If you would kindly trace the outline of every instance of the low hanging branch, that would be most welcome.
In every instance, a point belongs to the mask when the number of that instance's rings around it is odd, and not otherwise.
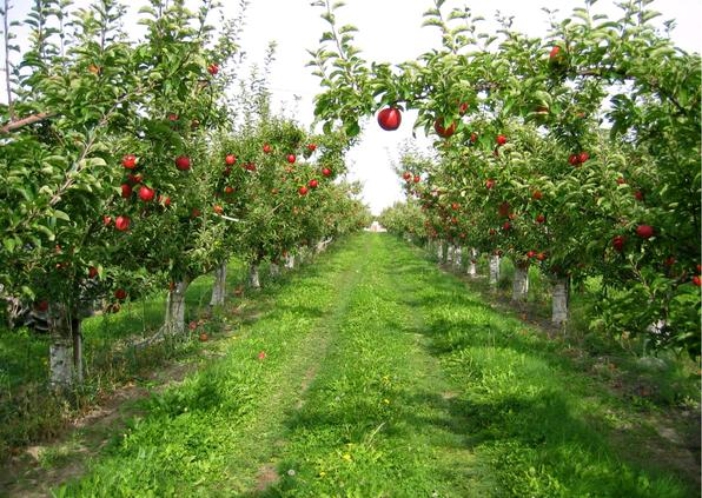
[[[7,134],[18,129],[23,127],[29,125],[46,120],[52,116],[52,114],[47,112],[37,114],[33,115],[17,120],[11,121],[0,128],[0,134]]]

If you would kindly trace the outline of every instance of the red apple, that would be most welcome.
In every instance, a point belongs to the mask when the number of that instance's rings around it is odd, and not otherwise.
[[[121,196],[124,198],[129,198],[132,194],[133,191],[131,186],[129,184],[125,183],[121,185]]]
[[[307,195],[308,191],[308,189],[307,187],[303,185],[304,186],[300,186],[298,190],[299,195],[303,196]]]
[[[316,144],[312,143],[311,143],[307,145],[307,149],[311,152],[314,152],[316,150],[317,146]]]
[[[467,111],[469,107],[469,103],[467,102],[462,102],[459,106],[459,115],[464,115]]]
[[[103,223],[105,227],[109,226],[112,222],[112,217],[110,216],[103,216]]]
[[[460,204],[459,204],[455,202],[451,204],[452,211],[453,210],[458,210],[460,208]]]
[[[120,288],[114,292],[114,297],[119,300],[122,300],[126,299],[127,295],[126,289]]]
[[[530,259],[534,258],[537,254],[536,251],[532,250],[531,250],[527,252],[526,256]]]
[[[219,65],[215,63],[211,64],[207,67],[209,74],[214,76],[214,75],[218,74],[219,70]]]
[[[670,267],[676,264],[676,259],[672,256],[668,256],[664,262],[665,265]]]
[[[191,165],[190,158],[186,156],[183,155],[179,156],[175,159],[176,168],[182,171],[186,171],[190,169]]]
[[[561,50],[559,46],[554,46],[551,50],[549,54],[549,59],[553,60],[559,57],[560,51]]]
[[[139,190],[138,195],[141,200],[145,202],[149,202],[153,200],[155,195],[155,191],[149,187],[145,185],[142,185]]]
[[[412,174],[409,172],[407,171],[403,173],[403,179],[408,182],[412,180]]]
[[[500,146],[505,145],[507,142],[507,137],[504,135],[501,134],[497,136],[496,141],[497,145]]]
[[[128,182],[129,182],[133,185],[140,184],[143,180],[143,176],[141,173],[133,174],[129,173],[127,177]]]
[[[643,224],[636,227],[636,235],[639,237],[643,239],[647,239],[651,238],[654,234],[655,230],[652,226]]]
[[[623,177],[619,177],[616,180],[616,182],[618,185],[622,185],[627,183],[625,179]]]
[[[448,127],[445,127],[444,118],[440,117],[435,120],[434,127],[437,134],[443,138],[449,138],[455,133],[456,129],[456,123],[452,122]]]
[[[621,252],[624,250],[624,247],[626,240],[625,236],[619,235],[618,235],[612,238],[612,245],[616,252]]]
[[[263,152],[267,154],[271,153],[272,151],[272,147],[270,144],[266,143],[263,146]]]
[[[316,179],[311,179],[308,184],[309,188],[316,189],[318,186],[318,180]]]
[[[569,164],[573,166],[578,166],[580,163],[578,154],[570,154],[568,160]]]
[[[263,360],[266,359],[266,355],[265,351],[260,351],[258,354],[258,358],[259,360]]]
[[[388,131],[392,131],[398,129],[401,123],[402,117],[401,112],[398,108],[394,107],[387,107],[380,111],[377,116],[377,120],[380,127],[384,130]]]
[[[422,180],[421,179],[419,175],[415,175],[413,178],[414,183],[418,183]]]
[[[165,197],[161,195],[159,195],[157,199],[157,202],[165,207],[169,207],[171,205],[171,201],[170,197]]]
[[[118,216],[115,220],[115,226],[118,231],[125,231],[129,229],[130,224],[130,220],[128,216],[124,215],[120,216]]]
[[[532,199],[535,200],[541,200],[543,195],[542,196],[542,192],[538,190],[535,190],[532,194]]]
[[[99,273],[98,268],[94,266],[90,266],[89,268],[88,275],[90,279],[97,277]]]
[[[322,172],[323,176],[327,177],[331,176],[332,172],[330,168],[328,168],[326,167],[322,169]]]
[[[179,120],[179,116],[177,114],[173,113],[168,113],[167,118],[169,121],[174,122]]]
[[[191,217],[194,218],[196,218],[200,216],[201,215],[201,211],[197,208],[193,208],[191,213]]]
[[[225,194],[232,194],[234,192],[234,188],[230,186],[225,186],[224,191]]]
[[[219,215],[223,214],[224,210],[222,206],[220,205],[214,205],[213,208],[214,213]]]
[[[699,287],[702,286],[702,276],[700,275],[694,275],[692,278],[692,282],[694,285]]]
[[[496,183],[497,182],[493,179],[487,179],[485,184],[486,184],[487,189],[491,190],[492,189],[495,187]]]
[[[294,154],[288,154],[286,158],[287,162],[291,164],[294,164],[296,161],[296,155]]]
[[[470,142],[474,144],[475,143],[477,142],[478,138],[478,134],[474,132],[473,131],[470,135]]]
[[[43,300],[38,302],[35,304],[35,309],[40,312],[45,312],[48,310],[49,306],[49,302],[47,300]]]
[[[233,154],[227,154],[225,158],[225,163],[227,166],[231,166],[235,164],[237,160],[237,157]]]
[[[536,255],[536,259],[540,261],[544,261],[547,257],[547,256],[544,252],[540,252]]]
[[[505,231],[509,231],[511,228],[511,223],[508,221],[507,221],[503,224],[502,229]]]
[[[136,166],[136,156],[133,154],[128,154],[123,157],[122,162],[123,167],[127,169],[134,169]]]
[[[638,190],[634,192],[634,196],[637,201],[639,201],[643,202],[644,200],[644,193],[640,190]]]
[[[536,222],[541,224],[545,222],[545,215],[541,214],[539,214],[535,219]]]
[[[583,164],[590,158],[589,153],[582,151],[578,156],[578,160],[580,164]]]

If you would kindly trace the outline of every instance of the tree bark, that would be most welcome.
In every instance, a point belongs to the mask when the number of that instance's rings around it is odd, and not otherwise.
[[[261,287],[259,275],[259,267],[258,263],[251,263],[249,269],[249,285],[254,289],[260,289]]]
[[[454,266],[459,269],[461,269],[460,268],[462,264],[462,248],[459,246],[455,246],[454,251]]]
[[[175,286],[169,293],[166,305],[167,305],[166,314],[163,328],[167,335],[184,334],[186,330],[185,317],[185,295],[190,282],[190,278],[184,278],[183,280],[176,282]]]
[[[529,283],[528,266],[526,267],[516,266],[512,290],[512,302],[521,302],[526,300],[528,295]]]
[[[76,382],[80,385],[84,383],[83,358],[83,349],[82,326],[82,320],[75,317],[72,321],[73,358],[73,366],[75,374],[74,377]]]
[[[570,278],[566,277],[559,277],[553,281],[552,288],[552,324],[556,326],[562,326],[568,321],[569,313]]]
[[[294,269],[295,267],[295,255],[289,253],[286,257],[285,267],[288,269]]]
[[[271,263],[269,268],[271,277],[278,277],[280,274],[280,267],[279,265],[275,263]]]
[[[446,264],[448,260],[449,245],[448,243],[444,241],[441,245],[441,264]]]
[[[74,383],[73,342],[71,321],[66,306],[59,304],[51,304],[49,311],[49,326],[51,337],[49,367],[50,365],[50,384],[53,389],[63,389],[70,388]]]
[[[226,261],[220,264],[214,271],[215,280],[213,285],[212,296],[210,303],[210,307],[220,306],[224,305],[226,293],[226,282],[227,264]]]
[[[499,255],[493,254],[490,258],[490,264],[489,262],[490,269],[489,284],[496,287],[500,276],[500,264],[501,258]]]
[[[477,249],[471,248],[469,252],[470,257],[467,270],[467,274],[472,278],[477,277],[477,258],[478,254]]]

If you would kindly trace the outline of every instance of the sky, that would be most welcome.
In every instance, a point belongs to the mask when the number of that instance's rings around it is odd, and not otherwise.
[[[320,88],[318,79],[312,75],[312,68],[306,67],[310,57],[307,51],[317,49],[326,24],[319,16],[322,10],[311,6],[311,0],[250,0],[241,45],[249,62],[261,64],[268,44],[272,41],[277,43],[276,59],[269,71],[274,110],[282,110],[305,127],[313,123],[313,100]],[[361,49],[363,57],[368,61],[397,63],[414,59],[420,54],[439,45],[439,37],[437,28],[421,28],[422,14],[433,5],[433,0],[346,0],[346,5],[338,11],[338,25],[351,24],[358,28],[354,44]],[[349,179],[363,182],[363,198],[376,216],[384,208],[403,198],[400,179],[394,173],[393,166],[399,159],[398,151],[403,144],[412,142],[426,148],[430,143],[419,129],[417,140],[412,138],[413,113],[405,113],[400,129],[393,132],[381,131],[373,117],[364,120],[360,142],[348,153],[347,160],[350,168]],[[541,7],[559,8],[559,18],[570,13],[573,7],[584,5],[584,0],[494,0],[490,2],[476,2],[472,0],[446,0],[447,7],[468,5],[474,13],[491,21],[497,11],[514,17],[514,28],[533,36],[545,36],[548,31],[548,19]],[[672,35],[675,44],[686,50],[700,52],[702,48],[702,0],[656,0],[648,7],[662,13],[661,20],[672,19],[677,23]],[[13,0],[13,18],[23,19],[31,4],[30,0]],[[613,0],[599,0],[592,9],[616,17],[617,10]],[[222,0],[228,16],[238,16],[239,0]],[[131,0],[128,4],[133,15],[145,0]],[[77,5],[86,5],[89,0],[76,0]]]

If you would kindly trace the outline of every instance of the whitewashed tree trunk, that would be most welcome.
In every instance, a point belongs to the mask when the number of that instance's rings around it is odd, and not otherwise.
[[[269,269],[271,277],[278,277],[280,274],[280,267],[279,265],[275,263],[271,263],[269,267]]]
[[[473,278],[477,277],[477,260],[478,254],[477,249],[471,248],[469,253],[470,257],[467,269],[467,274]]]
[[[185,295],[191,279],[184,278],[183,280],[176,282],[174,287],[169,293],[166,305],[166,311],[163,329],[167,335],[181,334],[185,334],[186,329],[185,320]]]
[[[227,263],[223,261],[215,270],[214,275],[215,277],[210,304],[212,307],[224,305],[226,293],[226,285]]]
[[[525,268],[518,266],[515,269],[512,291],[512,302],[518,302],[525,301],[527,298],[529,286],[529,281],[528,266]]]
[[[437,241],[437,257],[441,262],[443,255],[443,245],[441,241]]]
[[[288,254],[286,257],[285,267],[289,269],[294,269],[295,267],[295,256],[292,254]]]
[[[259,275],[259,265],[251,262],[249,269],[249,285],[254,289],[260,289],[261,287]]]
[[[454,248],[454,265],[455,267],[460,269],[460,268],[462,264],[462,249],[459,245]]]
[[[567,322],[569,313],[569,306],[570,282],[568,277],[560,277],[553,281],[552,288],[552,324],[556,326],[562,326]]]
[[[500,265],[501,257],[498,255],[494,254],[490,257],[489,266],[490,270],[489,281],[490,286],[496,286],[500,277]]]
[[[50,384],[53,389],[63,389],[71,387],[74,381],[73,344],[71,322],[65,306],[61,305],[51,305],[49,312],[49,325],[51,336],[49,365],[50,367]]]

